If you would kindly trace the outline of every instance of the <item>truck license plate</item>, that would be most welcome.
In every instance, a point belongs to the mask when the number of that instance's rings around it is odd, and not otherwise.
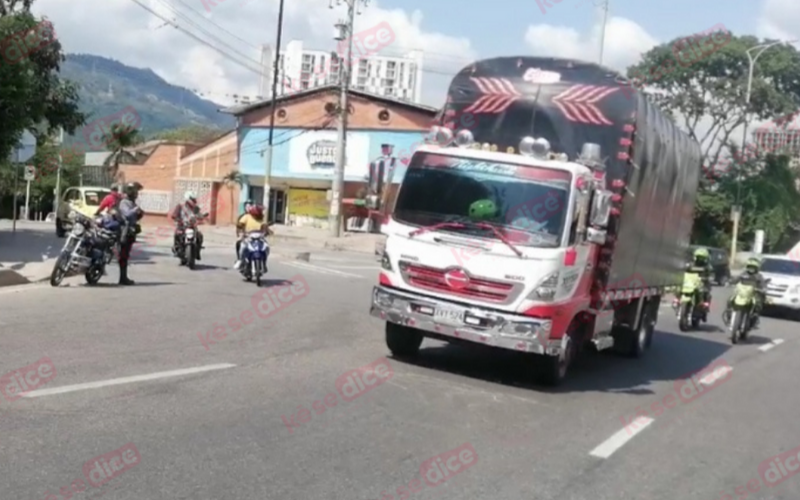
[[[464,316],[464,312],[461,310],[437,307],[434,314],[434,320],[440,323],[458,326],[463,325]]]

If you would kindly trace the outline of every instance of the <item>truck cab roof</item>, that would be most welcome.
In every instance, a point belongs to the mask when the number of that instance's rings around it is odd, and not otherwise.
[[[509,163],[520,166],[526,166],[542,168],[546,168],[570,172],[574,176],[585,175],[591,173],[590,169],[583,165],[569,161],[553,160],[511,153],[496,151],[489,151],[478,149],[455,147],[443,147],[431,144],[426,144],[417,149],[417,152],[426,153],[437,154],[462,158],[467,158],[489,162]]]

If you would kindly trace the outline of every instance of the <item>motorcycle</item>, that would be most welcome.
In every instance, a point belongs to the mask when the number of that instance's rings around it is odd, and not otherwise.
[[[673,307],[676,313],[681,331],[688,331],[691,324],[691,328],[698,328],[701,321],[707,321],[707,311],[709,305],[701,301],[701,296],[704,285],[701,276],[697,273],[687,271],[684,276],[684,280],[678,297],[674,302]]]
[[[50,285],[57,288],[65,277],[71,276],[83,273],[88,285],[96,285],[105,273],[105,269],[114,257],[114,249],[118,244],[115,234],[101,228],[91,219],[74,211],[70,216],[73,221],[73,225],[65,243],[54,265],[50,278]]]
[[[244,243],[246,249],[245,258],[241,264],[240,271],[244,277],[248,282],[255,278],[257,286],[261,286],[261,276],[267,272],[267,253],[269,249],[264,233],[260,232],[250,232]]]
[[[180,259],[180,266],[185,265],[193,271],[196,267],[196,261],[199,256],[200,248],[197,236],[197,228],[199,220],[208,216],[208,212],[199,216],[192,215],[185,224],[183,229],[178,236],[177,246],[173,249],[173,253]]]
[[[757,292],[755,286],[751,284],[741,283],[737,283],[730,301],[729,310],[726,310],[727,320],[726,322],[730,333],[730,337],[732,344],[736,344],[741,340],[746,340],[747,336],[754,325],[754,313],[756,305],[756,296]],[[765,298],[765,302],[769,303],[769,298]]]

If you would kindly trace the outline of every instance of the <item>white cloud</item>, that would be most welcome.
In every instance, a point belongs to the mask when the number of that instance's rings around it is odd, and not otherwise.
[[[596,25],[586,36],[575,29],[563,26],[555,26],[547,24],[530,25],[525,34],[525,41],[535,55],[572,58],[590,61],[597,61],[599,54],[600,26]],[[609,17],[606,27],[603,64],[612,68],[623,72],[629,66],[638,62],[642,54],[658,44],[658,40],[648,34],[646,30],[633,21],[619,17]]]
[[[766,0],[763,5],[761,15],[758,22],[758,35],[765,37],[782,40],[800,39],[800,3],[795,0]]]
[[[278,0],[217,0],[207,13],[201,0],[140,0],[149,8],[199,37],[209,41],[227,53],[222,55],[159,19],[132,1],[82,0],[71,2],[60,0],[38,0],[34,5],[34,12],[51,20],[66,52],[89,53],[113,58],[132,66],[150,68],[171,83],[214,93],[214,100],[227,105],[224,94],[256,95],[258,91],[260,44],[274,45],[275,40]],[[407,12],[401,9],[384,9],[372,1],[356,20],[356,33],[383,21],[389,22],[397,40],[387,49],[388,55],[400,55],[415,49],[432,49],[436,54],[425,53],[424,67],[439,70],[446,66],[453,73],[477,57],[469,40],[432,31],[420,11]],[[322,0],[286,0],[283,37],[284,44],[293,39],[303,40],[309,48],[335,49],[334,24],[346,15],[345,5],[332,9]],[[446,80],[425,72],[423,102],[439,105],[443,102]],[[238,59],[251,70],[232,62],[232,58]]]

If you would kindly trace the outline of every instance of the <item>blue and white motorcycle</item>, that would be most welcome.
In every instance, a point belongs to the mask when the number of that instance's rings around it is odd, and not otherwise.
[[[246,238],[244,244],[245,249],[240,268],[241,273],[248,282],[254,279],[258,287],[261,285],[261,279],[263,275],[267,273],[267,260],[270,248],[264,233],[259,231],[249,233]]]

